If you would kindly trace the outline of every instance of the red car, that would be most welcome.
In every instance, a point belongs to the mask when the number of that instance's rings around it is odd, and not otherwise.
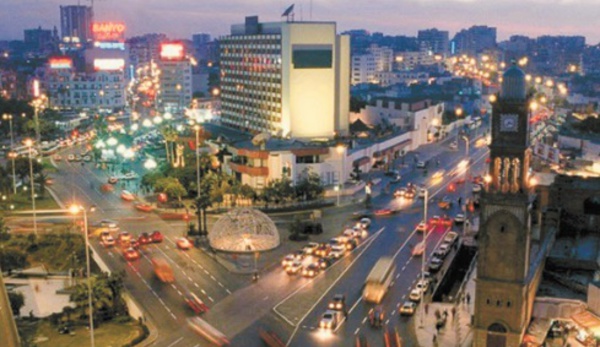
[[[192,245],[190,241],[186,238],[178,238],[176,242],[177,247],[182,250],[188,250],[190,249]]]
[[[142,203],[138,203],[134,205],[137,210],[144,212],[151,212],[154,208],[154,207],[148,204]]]
[[[153,231],[150,236],[152,242],[157,243],[161,243],[163,240],[163,236],[161,232],[159,231]]]
[[[126,260],[130,261],[139,259],[140,257],[140,255],[138,251],[132,248],[129,248],[125,250],[123,254]]]
[[[121,193],[121,199],[125,200],[126,201],[134,201],[135,199],[135,195],[128,191],[127,190],[123,190]]]
[[[191,293],[188,293],[185,298],[185,301],[192,310],[197,314],[203,313],[207,311],[208,311],[208,307],[204,304],[202,300],[198,298],[195,294]]]
[[[138,237],[138,241],[140,245],[145,245],[153,242],[149,234],[145,232],[139,235],[141,236]]]
[[[387,216],[391,215],[395,213],[395,211],[390,209],[378,209],[380,210],[375,210],[374,213],[375,216]]]

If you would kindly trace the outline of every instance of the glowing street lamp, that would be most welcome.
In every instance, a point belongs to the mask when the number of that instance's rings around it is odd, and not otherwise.
[[[110,146],[116,146],[118,144],[118,140],[116,138],[112,137],[110,137],[106,142],[107,145]]]
[[[32,163],[33,155],[33,149],[34,141],[31,139],[26,139],[23,144],[28,147],[29,159],[30,176],[31,194],[33,214],[34,233],[36,237],[38,236],[37,229],[37,220],[35,200],[34,178],[33,171],[33,161]]]
[[[151,121],[148,119],[144,119],[142,123],[143,126],[147,128],[152,127],[152,121]]]
[[[144,163],[144,167],[149,170],[152,170],[156,168],[157,166],[157,164],[155,160],[151,158],[150,158]]]

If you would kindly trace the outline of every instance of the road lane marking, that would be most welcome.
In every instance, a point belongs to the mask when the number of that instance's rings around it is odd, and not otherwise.
[[[357,335],[359,332],[360,331],[360,327],[358,328],[356,328],[355,332],[354,330],[354,335]]]
[[[362,296],[359,297],[359,298],[353,305],[348,312],[349,315],[357,306],[362,300]]]
[[[195,281],[194,284],[198,289],[199,287],[199,286]]]
[[[174,341],[174,342],[167,346],[167,347],[171,347],[175,345],[183,340],[183,337],[180,337],[180,338]]]
[[[213,298],[209,296],[208,295],[208,299],[212,302],[214,302]]]
[[[365,324],[367,320],[367,317],[364,317],[361,324]]]
[[[228,289],[227,288],[225,289],[228,294],[232,294],[232,292]]]
[[[369,240],[362,243],[364,247],[361,251],[356,257],[347,267],[333,282],[323,293],[321,296],[304,315],[299,321],[287,342],[286,345],[289,346],[296,333],[301,322],[307,317],[309,313],[313,311],[316,306],[328,293],[337,283],[349,270],[352,266],[373,243],[376,238],[381,234],[385,227],[383,227],[375,233],[371,235]],[[272,309],[285,320],[290,325],[295,326],[288,319],[277,311],[277,307],[290,298],[306,286],[312,282],[307,282],[306,284],[300,287],[289,295]],[[337,262],[336,264],[341,264],[341,262]]]

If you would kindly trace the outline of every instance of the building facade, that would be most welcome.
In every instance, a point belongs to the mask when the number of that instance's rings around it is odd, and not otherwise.
[[[367,53],[354,55],[352,56],[351,77],[351,81],[352,85],[363,83],[381,84],[380,76],[392,71],[394,59],[394,53],[392,49],[388,47],[381,47],[377,45],[372,45],[367,49]]]
[[[71,42],[73,38],[77,38],[77,41],[81,43],[85,43],[92,39],[91,29],[92,25],[93,15],[92,8],[88,6],[76,5],[71,5],[67,6],[60,6],[61,32],[62,38],[71,38]]]
[[[223,37],[220,41],[221,90],[222,106],[221,122],[228,126],[255,133],[263,132],[299,138],[322,137],[331,137],[336,133],[346,133],[348,128],[350,72],[349,37],[336,35],[336,24],[331,22],[290,22],[258,23],[258,17],[247,17],[245,24],[233,25],[229,36]]]
[[[160,70],[160,87],[158,99],[161,106],[165,111],[176,113],[182,113],[184,108],[188,107],[191,103],[192,99],[192,66],[188,55],[183,44],[179,42],[166,42],[161,45],[158,66]]]
[[[446,57],[449,53],[449,32],[432,28],[434,29],[419,30],[417,36],[420,46],[427,50],[432,52],[435,54],[440,54]]]
[[[456,34],[452,42],[453,48],[452,53],[459,54],[467,54],[474,55],[478,53],[496,48],[497,29],[495,27],[481,26],[472,26],[471,28],[462,30]]]

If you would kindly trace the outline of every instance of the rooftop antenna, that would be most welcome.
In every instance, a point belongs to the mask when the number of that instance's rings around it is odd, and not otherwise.
[[[294,22],[294,4],[293,4],[287,8],[283,13],[281,16],[282,17],[286,17],[286,22]],[[291,16],[291,21],[290,19]]]

